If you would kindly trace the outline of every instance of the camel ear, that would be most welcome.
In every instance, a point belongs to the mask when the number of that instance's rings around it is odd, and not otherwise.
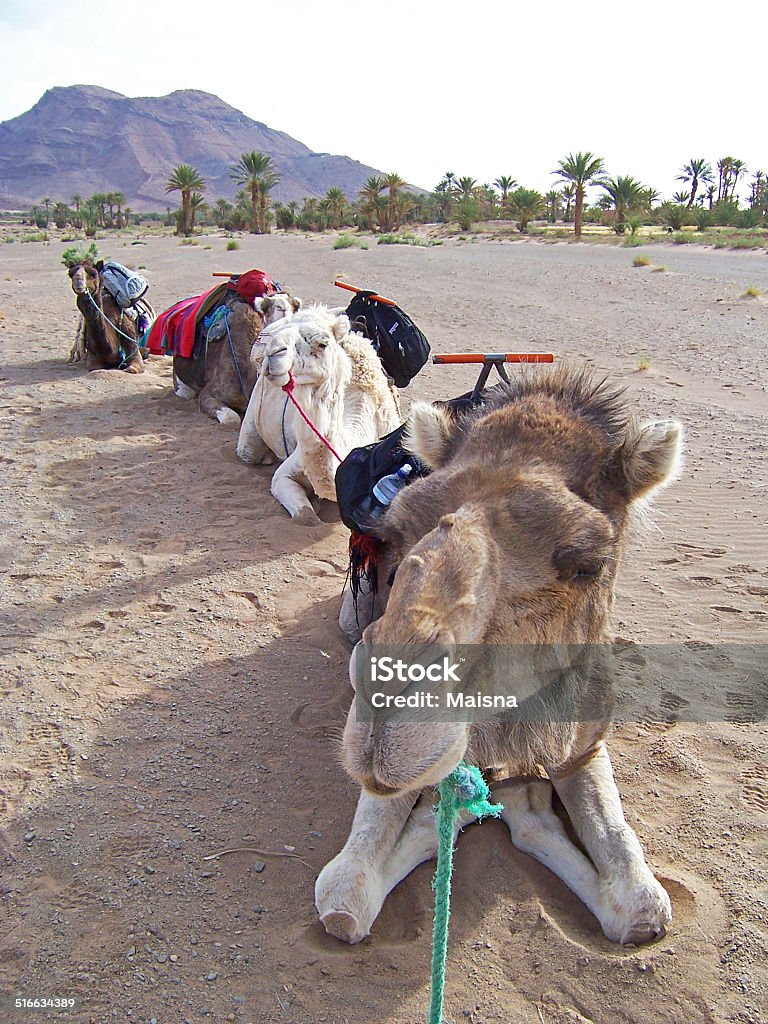
[[[332,331],[335,338],[339,343],[349,334],[350,328],[350,322],[348,317],[342,314],[336,317],[332,325]]]
[[[265,297],[255,297],[253,300],[253,308],[258,312],[265,314],[265,306],[269,301],[269,299]]]
[[[100,274],[103,270],[104,266],[104,261],[102,260],[98,260],[96,264],[96,268]]]
[[[434,405],[424,402],[417,402],[412,407],[403,440],[403,447],[415,454],[419,460],[431,469],[436,469],[442,464],[453,429],[453,423],[449,415],[443,410]]]
[[[649,496],[655,491],[675,480],[679,474],[681,465],[682,425],[675,420],[660,420],[649,422],[634,430],[626,440],[619,453],[623,474],[629,489],[630,502]]]
[[[302,299],[299,297],[292,297],[291,300],[292,307],[294,312],[298,312],[302,305]]]

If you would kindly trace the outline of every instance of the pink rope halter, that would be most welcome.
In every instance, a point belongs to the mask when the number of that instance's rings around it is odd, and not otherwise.
[[[341,457],[318,429],[312,422],[304,411],[293,393],[295,386],[295,381],[290,370],[288,371],[288,381],[282,388],[305,422],[323,444],[339,462],[343,461]]]

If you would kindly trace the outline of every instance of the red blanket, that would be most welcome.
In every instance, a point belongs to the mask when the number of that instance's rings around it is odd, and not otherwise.
[[[208,312],[222,300],[227,289],[227,283],[216,286],[202,295],[181,300],[158,316],[143,343],[154,355],[177,355],[188,359],[192,356],[195,343],[195,334],[197,325]]]

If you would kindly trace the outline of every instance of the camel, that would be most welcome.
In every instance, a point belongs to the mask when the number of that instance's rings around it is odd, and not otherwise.
[[[606,746],[611,688],[600,671],[619,562],[632,512],[677,475],[682,427],[675,421],[636,422],[619,390],[584,373],[560,370],[500,387],[487,405],[456,420],[435,406],[417,402],[409,420],[407,447],[433,472],[401,490],[375,527],[387,553],[378,578],[397,568],[382,616],[366,629],[350,660],[350,678],[359,691],[349,711],[343,738],[343,765],[362,790],[348,841],[316,879],[315,904],[327,933],[354,944],[369,933],[389,891],[419,864],[435,855],[434,787],[463,760],[487,772],[515,846],[546,864],[587,905],[610,940],[637,946],[664,935],[672,917],[669,896],[648,868],[637,836],[625,819]],[[459,672],[462,690],[473,694],[482,683],[494,694],[520,693],[520,713],[491,709],[478,721],[449,721],[439,712],[420,722],[380,714],[373,718],[358,702],[372,645],[405,644],[416,654],[428,644],[453,652],[456,645],[478,645]],[[573,843],[552,807],[553,789],[560,798],[583,850]]]
[[[201,411],[222,424],[239,427],[258,374],[258,360],[251,360],[251,351],[263,327],[279,319],[292,316],[300,307],[301,299],[282,293],[270,297],[256,298],[252,305],[238,299],[229,304],[229,331],[234,349],[233,355],[223,322],[220,322],[216,340],[206,346],[202,358],[174,356],[173,363],[174,391],[178,396],[188,400],[198,396]]]
[[[87,370],[102,369],[121,369],[129,373],[143,373],[143,363],[138,344],[136,324],[118,305],[110,294],[103,286],[99,269],[88,260],[73,265],[68,271],[82,318],[69,361],[77,361],[78,351],[84,352]]]
[[[254,388],[242,423],[237,448],[238,457],[249,465],[274,461],[274,457],[284,460],[272,476],[271,494],[284,506],[296,522],[315,527],[320,521],[310,501],[310,495],[335,501],[335,474],[340,460],[328,450],[306,424],[281,388],[293,377],[296,400],[342,460],[355,447],[369,444],[400,425],[398,404],[370,342],[352,331],[347,316],[332,313],[326,306],[318,305],[303,309],[290,320],[280,320],[264,330],[252,356],[263,362],[262,371]]]

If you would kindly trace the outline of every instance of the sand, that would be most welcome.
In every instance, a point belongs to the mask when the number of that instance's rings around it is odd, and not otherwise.
[[[77,1022],[418,1022],[427,1014],[431,918],[430,865],[419,868],[392,894],[368,941],[350,948],[324,935],[313,908],[314,875],[346,839],[357,794],[338,764],[338,740],[350,699],[347,645],[335,625],[345,570],[346,531],[336,522],[311,530],[293,525],[268,493],[270,470],[245,468],[234,456],[235,435],[172,395],[169,362],[153,359],[141,378],[65,365],[77,317],[57,242],[5,245],[0,252],[2,672],[0,759],[0,991],[80,1001],[64,1019]],[[766,642],[768,584],[765,523],[768,308],[763,300],[740,298],[750,285],[768,294],[767,256],[658,245],[645,251],[664,272],[630,266],[637,250],[604,246],[452,240],[441,246],[332,250],[332,238],[243,238],[237,253],[216,236],[189,247],[159,236],[141,247],[102,242],[102,253],[146,268],[157,308],[209,287],[211,271],[262,267],[305,299],[344,303],[332,282],[337,274],[395,297],[423,328],[436,350],[545,348],[623,380],[640,412],[683,420],[687,454],[683,478],[658,501],[657,528],[633,545],[620,580],[613,628],[620,637],[640,641]],[[768,727],[735,721],[618,726],[610,746],[627,815],[672,897],[675,919],[668,937],[648,949],[623,950],[606,941],[586,908],[547,870],[513,848],[505,827],[493,821],[467,830],[458,845],[446,1005],[447,1019],[478,1024],[768,1021]],[[475,374],[466,368],[428,367],[405,394],[446,398],[465,390]],[[204,860],[231,846],[295,852],[308,863],[245,852]],[[59,1020],[55,1011],[8,1011],[4,1021]]]

